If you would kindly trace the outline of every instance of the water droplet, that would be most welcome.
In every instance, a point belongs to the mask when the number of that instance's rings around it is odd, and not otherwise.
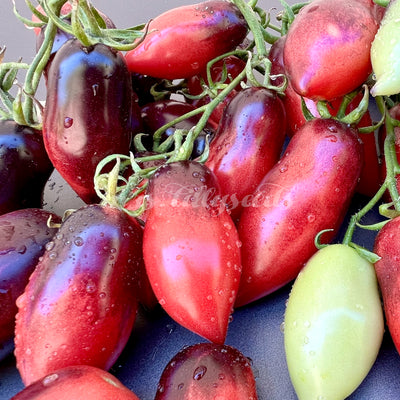
[[[70,128],[73,124],[73,118],[69,117],[66,117],[64,120],[64,126],[66,129]]]
[[[84,243],[83,239],[80,237],[76,237],[74,240],[74,244],[79,247],[83,245]]]
[[[44,386],[48,386],[49,385],[58,379],[58,374],[54,373],[49,375],[44,378],[43,377],[42,383]]]
[[[55,245],[54,241],[51,241],[47,243],[45,247],[45,248],[47,251],[51,251],[54,247]]]
[[[55,252],[50,252],[49,254],[49,258],[52,260],[56,259],[57,257],[57,253]]]
[[[94,282],[90,280],[89,280],[87,284],[86,283],[86,288],[85,288],[87,293],[91,293],[95,292],[96,288],[96,286]]]
[[[316,216],[313,214],[309,214],[307,217],[308,222],[312,223],[316,220]]]
[[[327,138],[326,139],[330,140],[328,141],[335,143],[333,142],[337,142],[338,139],[337,138],[335,135],[329,135],[325,137]]]
[[[178,390],[182,390],[184,386],[184,383],[181,383],[177,386]]]
[[[199,380],[203,378],[207,371],[207,368],[203,365],[201,365],[194,370],[193,377],[194,380]]]
[[[284,165],[279,168],[279,172],[283,173],[287,171],[288,167]]]
[[[92,85],[93,95],[96,96],[98,92],[99,86],[98,84],[94,84]]]
[[[27,247],[23,245],[24,246],[22,246],[16,251],[20,254],[24,254],[26,252],[27,248]]]

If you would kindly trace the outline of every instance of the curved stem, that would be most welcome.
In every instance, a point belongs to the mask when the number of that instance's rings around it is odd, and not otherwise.
[[[231,0],[237,6],[244,17],[253,35],[257,51],[258,56],[260,59],[268,57],[268,51],[265,42],[264,37],[263,30],[258,20],[257,15],[254,10],[250,5],[246,3],[242,0]]]
[[[356,226],[358,226],[359,222],[380,200],[387,189],[386,184],[383,184],[377,192],[361,210],[352,215],[347,229],[343,239],[342,243],[348,245],[351,243],[353,234],[355,230]]]

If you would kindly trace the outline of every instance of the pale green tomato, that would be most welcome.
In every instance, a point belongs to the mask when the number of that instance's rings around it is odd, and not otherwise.
[[[385,95],[389,96],[400,93],[400,4],[400,0],[392,0],[387,7],[379,29],[372,43],[370,55],[373,70],[376,80],[376,82],[371,91],[372,96]]]
[[[351,247],[339,243],[325,247],[317,252],[307,263],[294,282],[286,307],[284,323],[284,339],[286,358],[291,380],[299,400],[341,400],[346,398],[359,386],[374,364],[382,342],[384,327],[383,312],[377,282],[373,265],[363,258]]]

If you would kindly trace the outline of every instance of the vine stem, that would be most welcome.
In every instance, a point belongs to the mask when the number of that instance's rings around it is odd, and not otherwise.
[[[353,234],[356,227],[364,216],[381,200],[385,192],[388,190],[391,197],[393,207],[397,216],[400,211],[400,204],[399,193],[396,184],[396,175],[398,175],[400,171],[400,167],[397,158],[395,144],[395,134],[393,121],[385,104],[383,97],[379,96],[375,99],[379,109],[384,116],[385,120],[386,135],[384,143],[384,155],[386,167],[386,176],[383,183],[377,192],[364,207],[352,216],[343,239],[343,243],[348,245],[351,243]],[[382,224],[376,224],[378,230]]]
[[[231,0],[238,8],[244,17],[253,35],[256,48],[259,59],[265,59],[268,55],[268,51],[265,43],[263,31],[261,26],[258,20],[257,15],[251,5],[247,4],[242,0]],[[255,4],[252,5],[255,6]]]

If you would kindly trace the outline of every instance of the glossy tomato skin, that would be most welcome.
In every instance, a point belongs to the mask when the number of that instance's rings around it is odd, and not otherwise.
[[[249,359],[244,356],[239,350],[231,346],[208,343],[199,343],[184,348],[180,351],[169,361],[162,374],[159,382],[155,400],[193,400],[200,399],[204,400],[225,399],[248,400],[257,400],[256,382]]]
[[[0,215],[19,209],[28,208],[40,208],[44,187],[54,168],[46,152],[41,132],[28,127],[19,125],[10,120],[0,120]]]
[[[378,191],[381,183],[381,164],[375,136],[374,132],[369,134],[360,134],[359,136],[363,142],[364,150],[364,164],[359,182],[356,189],[358,193],[371,197]],[[302,98],[303,98],[307,108],[314,117],[320,117],[316,101],[303,97],[294,90],[289,80],[282,100],[286,110],[287,131],[288,136],[292,137],[296,132],[306,121],[302,108]],[[269,55],[272,64],[271,71],[272,74],[286,74],[283,59],[283,50],[286,37],[280,37],[271,47]],[[328,111],[334,116],[336,116],[342,101],[344,97],[338,97],[327,104]],[[357,125],[357,128],[372,126],[372,118],[368,110]],[[362,98],[361,90],[350,103],[346,110],[347,114],[357,107]],[[274,84],[283,84],[283,78],[277,78]]]
[[[167,164],[159,169],[150,182],[148,192],[150,205],[144,229],[143,252],[147,274],[155,294],[164,310],[178,323],[195,333],[213,342],[222,344],[226,336],[229,319],[236,296],[241,272],[240,247],[237,231],[221,199],[217,180],[214,174],[204,165],[193,161],[181,161]]]
[[[301,95],[314,100],[331,100],[352,91],[365,82],[372,70],[370,58],[370,52],[371,44],[378,29],[379,24],[371,8],[360,2],[350,2],[346,0],[315,0],[302,8],[291,25],[288,31],[284,48],[284,63],[288,76],[295,91]]]
[[[14,337],[15,321],[15,316],[17,312],[16,299],[22,294],[35,267],[39,259],[45,251],[45,246],[52,238],[58,229],[48,227],[47,222],[50,217],[53,222],[59,222],[59,217],[45,210],[34,208],[22,209],[7,213],[0,216],[0,307],[1,311],[0,316],[0,348],[8,340]]]
[[[132,329],[136,314],[137,304],[137,286],[136,277],[142,261],[141,240],[141,227],[136,224],[123,212],[111,206],[89,205],[76,210],[64,220],[53,241],[48,243],[43,257],[36,267],[24,292],[17,300],[18,312],[16,319],[15,342],[15,354],[19,371],[23,381],[27,385],[57,369],[76,364],[84,364],[96,366],[107,370],[111,367],[124,348]]]
[[[57,29],[56,34],[54,40],[51,51],[50,60],[47,64],[44,70],[44,76],[46,80],[47,78],[48,69],[53,58],[55,54],[67,40],[73,38],[73,35],[58,28]],[[36,51],[38,51],[42,45],[45,37],[46,24],[41,28],[33,28],[36,35]],[[104,21],[105,26],[110,29],[116,28],[116,27],[112,20],[98,9],[97,11]],[[60,13],[61,16],[64,16],[72,12],[72,4],[68,2],[63,4]],[[40,5],[36,8],[45,15],[45,13],[43,9]],[[32,17],[32,21],[39,22],[39,20],[34,14]],[[70,18],[66,21],[70,24]]]
[[[373,264],[358,254],[356,250],[343,244],[334,244],[322,248],[310,258],[294,282],[285,310],[284,333],[285,353],[291,380],[299,400],[303,400],[323,398],[328,399],[345,399],[356,390],[367,375],[376,361],[382,342],[384,331],[384,320],[377,280]]]
[[[393,341],[398,352],[400,353],[400,327],[399,298],[400,292],[399,267],[400,251],[398,243],[398,238],[400,234],[400,218],[396,217],[388,222],[379,232],[375,240],[374,251],[381,259],[375,263],[375,268],[382,297],[386,323]]]
[[[305,123],[293,137],[280,161],[268,172],[253,194],[252,198],[242,212],[238,226],[239,236],[242,243],[241,251],[243,268],[241,282],[236,304],[238,306],[252,302],[278,289],[295,278],[304,264],[317,251],[314,242],[315,237],[321,230],[333,229],[323,235],[323,241],[330,241],[339,228],[358,181],[363,163],[362,145],[355,130],[335,120],[318,118]]]
[[[242,208],[241,203],[245,196],[251,195],[267,172],[276,164],[280,157],[286,135],[286,126],[285,111],[281,101],[274,92],[262,87],[250,87],[239,92],[229,103],[225,110],[214,140],[211,144],[208,158],[206,164],[216,175],[221,187],[222,196],[226,196],[227,203],[231,210],[231,215],[234,220],[239,216]]]
[[[126,57],[128,67],[131,72],[145,74],[158,78],[173,79],[188,78],[204,70],[208,62],[218,56],[235,49],[246,37],[248,29],[244,18],[238,9],[233,3],[222,0],[210,0],[205,2],[174,8],[157,16],[150,21],[147,37],[134,49],[127,52]]]
[[[289,79],[286,80],[287,85],[282,100],[286,111],[287,133],[289,137],[292,137],[295,133],[306,121],[305,117],[302,110],[302,96],[295,91]],[[286,36],[281,36],[271,47],[268,56],[271,63],[271,69],[272,83],[275,85],[281,85],[284,83],[284,79],[282,75],[287,75],[287,73],[284,65],[283,52],[286,39]],[[303,97],[307,107],[314,117],[319,116],[315,101],[307,98]]]
[[[141,116],[143,123],[144,132],[152,136],[155,132],[157,130],[166,124],[171,122],[187,113],[191,112],[195,110],[195,106],[192,105],[179,100],[171,99],[167,99],[165,100],[160,100],[147,104],[141,108]],[[202,154],[205,148],[207,134],[208,136],[208,140],[213,140],[215,127],[217,126],[210,123],[207,123],[201,134],[195,139],[193,147],[192,158],[196,158]],[[161,141],[163,141],[173,134],[176,129],[181,129],[189,131],[192,128],[197,124],[202,114],[198,114],[196,115],[181,121],[169,128],[167,128],[161,137]],[[152,141],[148,146],[152,147]]]
[[[84,365],[77,365],[60,369],[39,379],[11,398],[11,400],[67,400],[76,399],[97,400],[140,400],[137,396],[120,382],[118,379],[108,372],[92,366]]]
[[[132,91],[130,77],[121,54],[102,44],[97,44],[89,48],[83,47],[77,39],[70,39],[58,50],[49,69],[46,102],[43,124],[43,135],[46,149],[54,166],[80,197],[87,203],[98,202],[94,188],[93,179],[97,164],[106,156],[112,154],[129,154],[132,132],[131,114],[132,110]]]

